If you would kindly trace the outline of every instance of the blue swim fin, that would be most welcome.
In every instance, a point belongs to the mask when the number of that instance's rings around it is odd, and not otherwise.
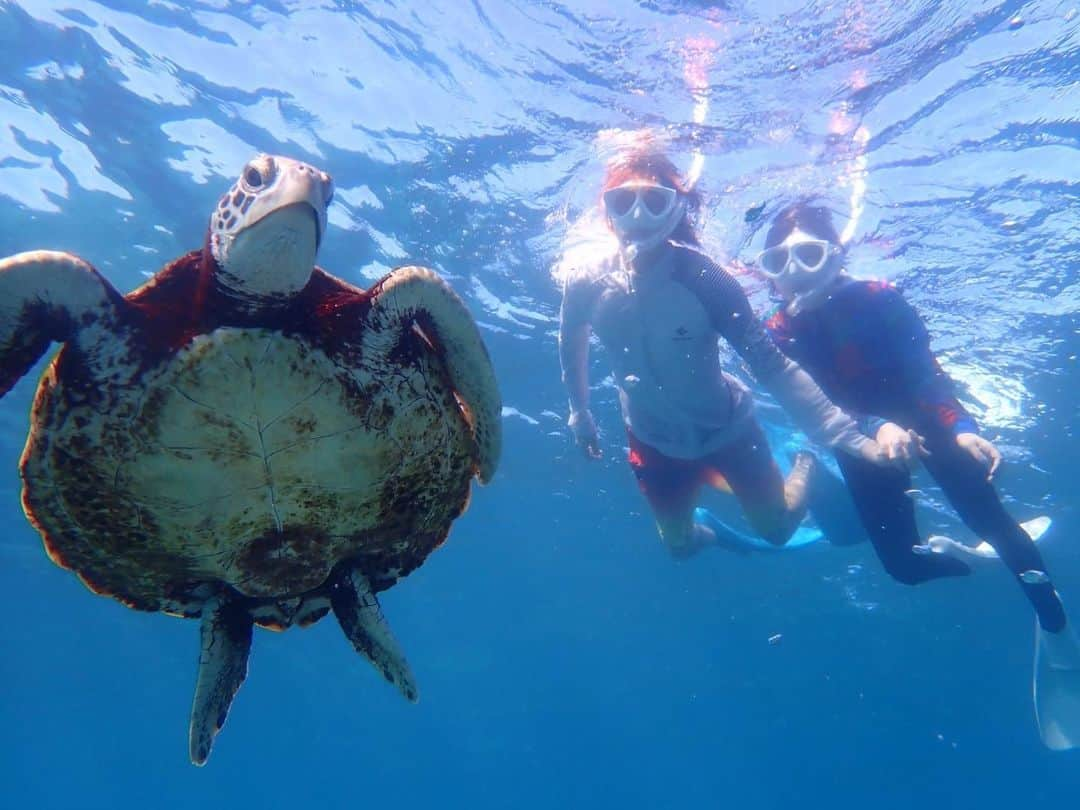
[[[822,540],[823,536],[820,530],[805,526],[800,526],[786,544],[779,546],[774,545],[761,538],[737,530],[722,521],[707,509],[697,508],[694,512],[694,520],[710,529],[715,533],[718,545],[732,551],[744,552],[757,551],[772,552],[793,550]]]
[[[837,546],[856,545],[869,540],[847,485],[840,476],[832,471],[820,458],[812,473],[808,490],[808,511],[830,544]]]

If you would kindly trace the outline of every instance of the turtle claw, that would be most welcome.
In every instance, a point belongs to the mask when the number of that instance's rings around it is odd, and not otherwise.
[[[220,597],[208,599],[203,608],[201,628],[201,648],[196,689],[191,714],[189,734],[189,752],[192,763],[198,766],[204,765],[209,755],[214,739],[223,726],[233,699],[246,676],[253,629],[253,620],[247,611],[236,604]]]
[[[376,596],[365,576],[355,569],[347,569],[331,589],[330,599],[332,608],[346,636],[357,651],[366,658],[411,702],[418,702],[418,692],[412,672],[386,621]]]

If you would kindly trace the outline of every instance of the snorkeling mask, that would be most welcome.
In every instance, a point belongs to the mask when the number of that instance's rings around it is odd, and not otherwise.
[[[686,204],[676,189],[647,181],[632,181],[604,191],[602,197],[606,214],[629,259],[633,260],[638,253],[652,249],[666,240],[678,225],[685,213]]]
[[[831,260],[843,251],[840,246],[828,240],[815,238],[797,229],[780,244],[762,251],[756,259],[761,273],[769,279],[784,298],[795,303],[797,308],[802,300],[821,290],[836,277],[840,270],[840,263]]]

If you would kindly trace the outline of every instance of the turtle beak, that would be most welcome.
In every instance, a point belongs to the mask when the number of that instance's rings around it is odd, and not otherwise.
[[[330,175],[306,163],[296,162],[283,171],[277,182],[286,189],[284,195],[278,195],[277,203],[279,207],[283,201],[281,197],[291,198],[290,205],[305,204],[309,206],[314,216],[316,227],[316,249],[318,249],[328,228],[327,211],[334,195],[334,183]]]
[[[316,232],[316,251],[320,248],[321,244],[327,225],[327,217],[325,209],[322,210],[312,207],[311,212],[314,221]]]
[[[303,179],[306,185],[304,202],[310,204],[316,223],[316,250],[320,246],[328,227],[328,209],[334,197],[334,183],[330,175],[306,164],[299,164],[296,171],[309,175]]]
[[[316,246],[320,246],[328,224],[328,209],[333,200],[335,190],[332,177],[324,172],[318,172],[322,195],[321,204],[314,207],[317,228],[316,239]]]

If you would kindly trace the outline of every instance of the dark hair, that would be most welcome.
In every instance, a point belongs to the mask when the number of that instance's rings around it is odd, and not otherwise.
[[[775,216],[766,236],[765,245],[766,250],[783,242],[794,230],[798,229],[817,237],[839,244],[839,235],[833,222],[831,210],[823,205],[816,205],[810,200],[801,200],[784,208]]]
[[[691,215],[696,213],[701,205],[701,195],[696,189],[689,187],[677,168],[669,158],[660,152],[650,149],[641,149],[619,154],[608,163],[602,190],[605,191],[635,179],[645,179],[674,188],[686,202],[686,213],[669,238],[675,241],[698,246],[700,242],[691,222]]]

